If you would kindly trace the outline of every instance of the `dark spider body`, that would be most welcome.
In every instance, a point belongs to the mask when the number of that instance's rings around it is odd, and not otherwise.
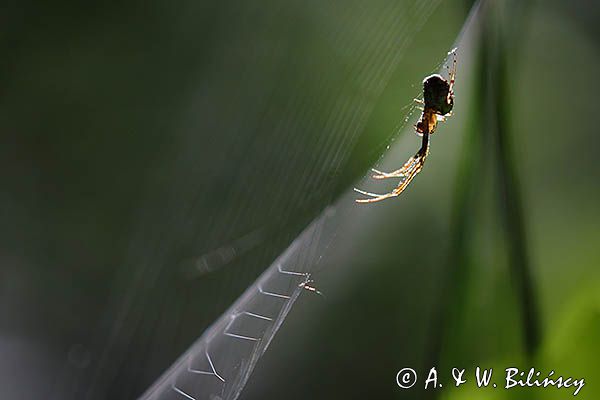
[[[424,79],[423,84],[423,88],[425,108],[430,108],[435,114],[446,115],[452,111],[454,100],[453,96],[449,96],[450,90],[450,83],[439,74],[433,74]]]
[[[423,112],[418,122],[415,126],[416,130],[419,135],[430,134],[434,133],[438,121],[443,121],[445,116],[450,115],[454,102],[454,96],[452,90],[453,81],[449,82],[440,75],[434,74],[425,78],[423,82]]]

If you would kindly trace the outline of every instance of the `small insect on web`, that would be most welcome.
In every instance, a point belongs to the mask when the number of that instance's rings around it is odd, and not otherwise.
[[[315,287],[310,285],[315,283],[315,281],[311,279],[308,279],[303,282],[299,284],[299,287],[303,288],[308,291],[319,295],[323,297],[325,297],[321,291],[320,291]]]
[[[415,127],[416,133],[422,137],[422,145],[416,154],[405,162],[401,168],[392,172],[383,172],[372,168],[373,173],[372,178],[376,179],[401,178],[400,184],[389,193],[381,194],[371,193],[355,188],[354,191],[369,197],[365,199],[356,199],[356,203],[372,203],[398,196],[403,192],[422,169],[429,153],[429,136],[435,132],[438,121],[445,121],[445,118],[451,116],[454,100],[454,87],[456,71],[456,48],[447,54],[453,56],[453,61],[449,73],[449,81],[438,74],[430,75],[423,80],[423,100],[414,99],[423,106],[421,115]]]

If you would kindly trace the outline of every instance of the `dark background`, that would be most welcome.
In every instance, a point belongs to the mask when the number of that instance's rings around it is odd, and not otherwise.
[[[393,146],[385,165],[396,169],[419,145],[409,128],[417,113],[396,138],[424,76],[437,71],[459,34],[473,4],[462,1],[265,1],[251,2],[130,2],[125,4],[20,2],[1,5],[0,20],[0,399],[129,399],[138,397],[254,280],[324,208],[348,192],[392,142]],[[597,110],[599,47],[597,2],[488,2],[478,18],[476,35],[460,49],[455,116],[437,129],[427,166],[401,198],[347,213],[362,224],[335,247],[317,283],[327,298],[303,296],[260,363],[241,398],[517,398],[517,391],[488,392],[465,387],[444,391],[400,390],[393,380],[398,369],[485,365],[502,369],[517,363],[587,379],[580,398],[598,397],[597,339],[600,335],[599,214]],[[205,255],[214,269],[207,273],[190,273],[189,264]],[[548,389],[535,394],[540,398],[569,398],[569,390]],[[245,251],[231,256],[217,251],[241,240]]]

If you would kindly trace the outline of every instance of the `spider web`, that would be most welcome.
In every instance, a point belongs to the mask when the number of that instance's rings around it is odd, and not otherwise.
[[[194,399],[230,400],[238,398],[262,355],[266,352],[274,337],[301,294],[309,292],[304,287],[310,284],[313,274],[319,270],[323,257],[337,239],[341,223],[356,219],[356,206],[354,202],[356,195],[350,190],[334,204],[329,207],[302,232],[290,245],[211,327],[139,398],[146,400],[171,399]],[[363,67],[371,72],[360,77],[374,94],[380,93],[402,55],[407,43],[393,44],[398,36],[406,38],[406,31],[418,32],[427,18],[427,12],[435,7],[437,1],[425,2],[416,2],[414,11],[423,17],[417,21],[404,20],[402,33],[390,25],[378,44],[381,49],[394,48],[393,55],[382,62],[378,60],[371,60],[373,64],[366,63]],[[361,104],[352,105],[364,111],[362,117],[358,119],[351,115],[337,115],[350,120],[357,133],[363,128],[370,109],[374,106],[372,101],[362,100]],[[398,19],[402,20],[401,8],[397,7],[389,13],[389,20],[398,25]],[[477,12],[475,6],[458,40],[459,46]],[[387,158],[391,155],[397,165],[397,156],[390,151]],[[213,268],[204,263],[205,273]],[[404,108],[405,112],[410,115],[414,109]],[[405,123],[409,118],[402,116]],[[367,185],[365,179],[361,186]]]

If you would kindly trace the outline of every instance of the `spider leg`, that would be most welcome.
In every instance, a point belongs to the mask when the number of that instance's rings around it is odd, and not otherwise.
[[[373,193],[365,191],[362,190],[357,188],[353,188],[354,191],[361,194],[372,197],[378,197],[383,196],[385,195]]]
[[[408,159],[400,169],[390,172],[385,172],[372,168],[372,171],[376,174],[371,177],[379,180],[383,179],[403,177],[409,177],[412,173],[413,169],[418,168],[420,164],[419,172],[421,169],[429,150],[429,134],[423,135],[423,139],[422,146],[416,154],[412,157]]]
[[[393,197],[397,196],[399,194],[394,194],[394,192],[389,192],[391,193],[383,194],[379,195],[379,196],[368,199],[356,199],[355,201],[358,203],[372,203],[377,202]]]
[[[356,192],[372,197],[367,199],[356,199],[355,201],[358,203],[373,203],[377,202],[393,197],[399,196],[408,186],[416,176],[421,170],[424,164],[425,158],[426,157],[422,157],[415,163],[411,165],[414,167],[407,171],[403,177],[404,177],[395,189],[388,193],[384,194],[377,194],[363,191],[355,188]]]
[[[404,167],[403,167],[399,169],[391,172],[385,172],[372,168],[372,171],[376,174],[371,176],[373,177],[371,178],[378,179],[394,178],[403,176],[404,170],[405,172]]]
[[[364,191],[355,188],[354,190],[357,192],[370,197],[369,199],[357,199],[356,203],[372,203],[381,201],[389,198],[398,196],[403,192],[422,169],[429,151],[429,135],[427,134],[423,136],[423,141],[421,149],[412,157],[407,161],[401,169],[388,174],[375,170],[374,171],[380,174],[372,176],[377,179],[382,179],[394,177],[401,177],[403,178],[396,188],[389,193],[381,194],[377,194]]]
[[[456,52],[456,48],[450,52],[453,56],[452,67],[449,72],[449,76],[450,80],[449,87],[448,99],[449,99],[454,96],[453,88],[455,81],[457,65]]]
[[[353,190],[361,194],[371,197],[372,198],[364,199],[356,199],[355,201],[358,203],[371,203],[381,201],[388,198],[396,196],[393,192],[383,194],[379,194],[368,192],[355,188]]]
[[[414,156],[408,159],[400,169],[390,172],[385,172],[375,169],[371,170],[376,174],[371,176],[373,177],[371,178],[380,180],[383,179],[403,177],[407,176],[410,172],[411,169],[417,161],[418,157],[419,157],[420,151]]]

